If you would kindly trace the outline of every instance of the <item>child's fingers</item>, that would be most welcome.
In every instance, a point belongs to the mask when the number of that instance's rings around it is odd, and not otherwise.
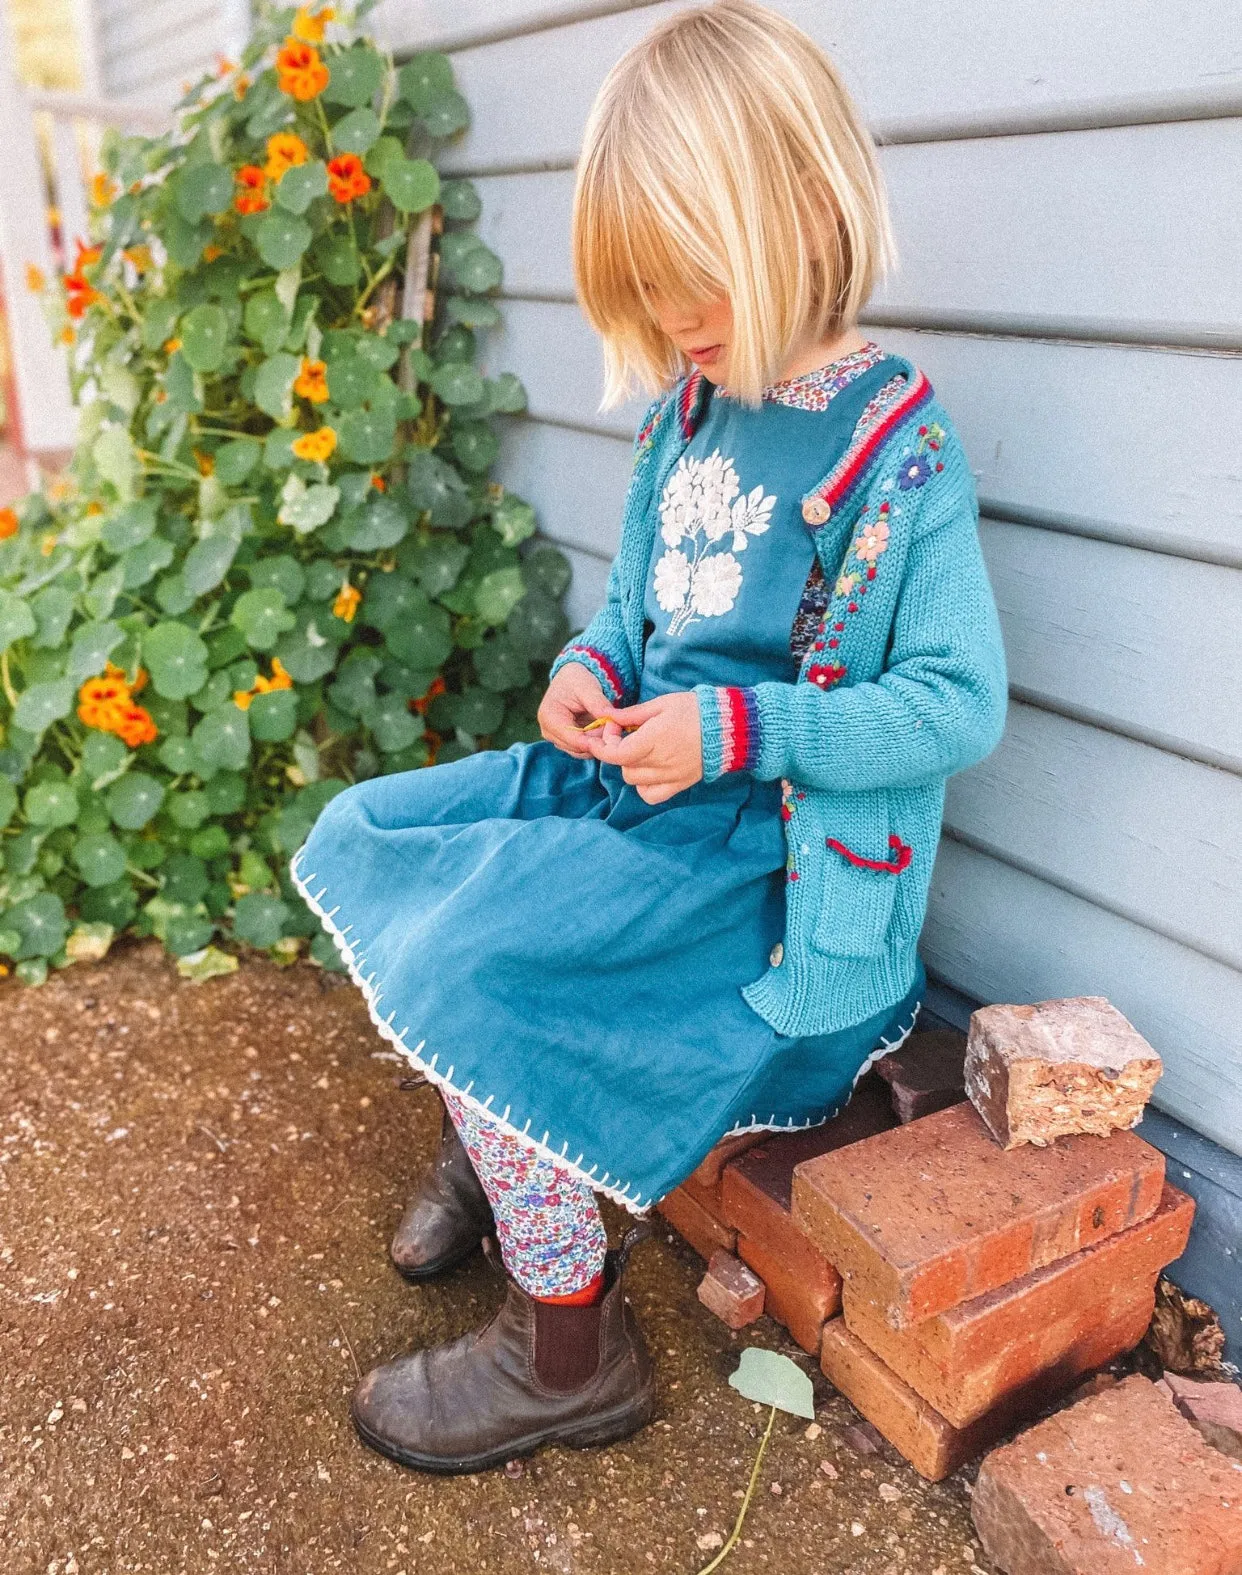
[[[611,705],[601,708],[601,714],[624,724],[637,725],[651,719],[663,710],[666,696],[655,699],[628,707],[616,707]]]
[[[621,766],[636,765],[647,760],[656,744],[644,736],[641,728],[616,740],[611,739],[604,733],[588,735],[592,750],[598,759]]]

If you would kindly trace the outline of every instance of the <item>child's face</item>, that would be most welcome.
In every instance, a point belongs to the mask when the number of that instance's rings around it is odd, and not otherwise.
[[[649,287],[647,298],[659,328],[703,373],[712,384],[723,383],[727,380],[728,356],[732,340],[733,316],[729,301],[724,297],[691,305],[675,301]]]

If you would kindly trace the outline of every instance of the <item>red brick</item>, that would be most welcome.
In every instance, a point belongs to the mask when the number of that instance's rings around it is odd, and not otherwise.
[[[745,1264],[725,1251],[718,1250],[712,1254],[706,1274],[697,1289],[698,1298],[706,1307],[731,1328],[737,1330],[757,1320],[765,1311],[765,1285]]]
[[[705,1259],[710,1259],[713,1252],[719,1249],[732,1253],[736,1247],[737,1233],[717,1220],[712,1214],[682,1188],[678,1188],[661,1200],[657,1206],[660,1213],[677,1232]]]
[[[966,1035],[953,1030],[938,1030],[912,1034],[901,1047],[875,1062],[875,1071],[888,1083],[894,1111],[902,1123],[921,1118],[965,1099],[964,1063],[966,1050]]]
[[[1107,1240],[902,1331],[893,1330],[882,1308],[847,1287],[844,1297],[846,1325],[956,1427],[966,1427],[1012,1391],[1050,1370],[1069,1377],[1102,1365],[1140,1342],[1150,1320],[1158,1271],[1183,1252],[1194,1215],[1194,1201],[1166,1183],[1160,1208],[1150,1219]]]
[[[1029,1397],[1010,1400],[965,1429],[957,1429],[909,1387],[845,1326],[843,1318],[835,1318],[825,1326],[821,1354],[821,1369],[837,1389],[889,1440],[920,1474],[932,1482],[940,1480],[993,1445],[1039,1405]]]
[[[760,1277],[766,1288],[765,1312],[784,1326],[795,1341],[811,1354],[818,1355],[824,1323],[841,1310],[841,1278],[826,1260],[817,1255],[810,1273],[802,1266],[792,1266],[789,1260],[773,1251],[761,1241],[739,1234],[737,1245],[738,1256]]]
[[[990,1559],[1010,1575],[1135,1575],[1242,1575],[1242,1468],[1210,1448],[1147,1379],[1134,1376],[1045,1420],[984,1460],[972,1497],[972,1518]]]
[[[971,1017],[966,1063],[966,1087],[970,1098],[999,1143],[1008,1148],[1024,1143],[1043,1144],[1071,1134],[1089,1133],[1102,1136],[1137,1123],[1163,1068],[1159,1056],[1117,1009],[1103,997],[1081,997],[1022,1005],[997,1005],[979,1009]]]
[[[1161,1200],[1164,1156],[1130,1132],[1069,1137],[1045,1148],[999,1149],[971,1105],[960,1104],[798,1166],[793,1181],[793,1217],[859,1294],[882,1306],[894,1327],[905,1328],[1113,1235],[1153,1214]]]
[[[1242,1389],[1235,1382],[1188,1377],[1165,1371],[1162,1383],[1156,1386],[1167,1391],[1180,1413],[1195,1426],[1208,1443],[1237,1461],[1242,1462]]]

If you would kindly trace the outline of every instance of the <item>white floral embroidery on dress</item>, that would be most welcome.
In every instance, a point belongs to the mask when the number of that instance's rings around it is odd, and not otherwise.
[[[655,566],[654,587],[659,607],[672,615],[667,633],[677,635],[698,618],[725,614],[733,607],[742,583],[742,567],[736,555],[746,550],[749,537],[767,532],[776,499],[759,485],[743,496],[734,464],[717,450],[704,460],[683,456],[667,482],[660,506],[661,534],[667,549]]]

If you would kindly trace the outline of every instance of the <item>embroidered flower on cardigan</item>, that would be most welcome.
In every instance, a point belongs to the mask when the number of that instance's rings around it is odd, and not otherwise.
[[[885,519],[879,519],[871,523],[863,525],[853,547],[856,557],[872,565],[878,557],[887,550],[889,537],[889,527]]]
[[[905,490],[921,488],[935,471],[943,471],[943,461],[926,458],[928,451],[934,456],[939,450],[944,437],[944,430],[938,422],[920,426],[918,430],[918,442],[915,451],[902,459],[897,475],[898,487]]]
[[[665,487],[659,510],[665,552],[656,565],[654,585],[658,606],[672,615],[667,633],[677,635],[698,618],[726,614],[734,605],[742,583],[742,567],[735,555],[745,551],[750,536],[767,532],[776,500],[759,485],[743,495],[734,463],[717,450],[703,460],[683,455]]]

